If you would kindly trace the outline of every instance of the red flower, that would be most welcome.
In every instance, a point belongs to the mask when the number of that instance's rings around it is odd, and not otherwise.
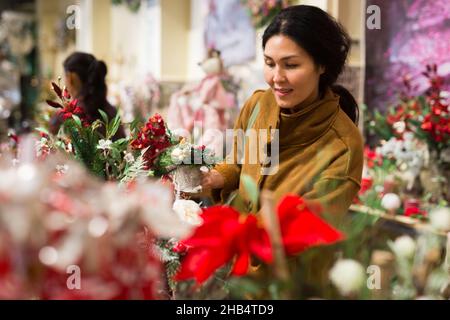
[[[344,235],[335,229],[314,213],[308,208],[307,204],[301,197],[294,195],[287,195],[280,202],[277,209],[280,222],[280,226],[283,242],[285,248],[286,254],[291,255],[297,254],[313,246],[331,244],[340,241],[344,239]]]
[[[409,199],[405,201],[404,206],[404,215],[409,217],[420,216],[426,217],[427,216],[427,212],[423,210],[420,209],[420,201],[416,199]]]
[[[66,99],[71,99],[71,97],[67,89],[65,88],[64,87],[63,93],[63,97]]]
[[[54,108],[61,108],[62,110],[63,106],[60,103],[49,100],[46,100],[46,103],[50,106]]]
[[[197,228],[192,236],[181,242],[186,246],[190,247],[188,252],[182,262],[181,268],[176,276],[176,280],[184,280],[194,278],[200,284],[206,280],[218,269],[234,258],[236,258],[232,272],[234,275],[242,275],[246,273],[250,262],[250,255],[254,254],[264,261],[270,262],[272,258],[269,239],[265,230],[258,225],[255,215],[241,216],[237,211],[230,207],[226,206],[215,206],[207,209],[202,213],[203,223]]]
[[[362,178],[361,183],[361,188],[358,194],[361,195],[363,195],[365,193],[372,187],[373,183],[373,179],[370,177],[366,177],[368,178]]]
[[[409,217],[414,216],[422,216],[426,217],[427,215],[426,211],[420,210],[420,208],[414,207],[408,207],[410,208],[406,208],[404,212],[404,215]]]
[[[40,131],[39,134],[41,138],[48,138],[48,135],[45,133]]]
[[[194,278],[200,284],[209,278],[216,270],[235,258],[232,274],[237,275],[246,275],[252,254],[267,264],[272,262],[272,252],[268,234],[259,221],[257,216],[253,215],[244,216],[229,206],[215,206],[204,210],[202,214],[203,222],[188,239],[180,242],[188,248],[187,254],[182,261],[181,268],[174,279],[183,280]],[[277,210],[279,219],[281,235],[286,255],[295,255],[313,246],[330,244],[343,239],[343,235],[310,211],[303,199],[295,195],[287,195],[279,204]]]
[[[131,147],[135,150],[142,150],[148,148],[144,155],[147,165],[147,169],[150,169],[158,155],[166,149],[171,146],[170,136],[167,132],[165,124],[163,120],[159,114],[155,114],[154,116],[150,117],[148,121],[140,131],[137,135],[135,139],[131,141]]]
[[[382,164],[382,160],[379,154],[377,154],[375,150],[371,150],[370,148],[366,146],[364,150],[364,156],[366,160],[367,165],[369,168],[373,168],[376,165],[380,165]]]
[[[10,132],[9,134],[8,132],[8,137],[16,144],[20,143],[19,142],[19,136],[14,133]]]
[[[181,254],[186,252],[188,249],[186,245],[182,242],[177,242],[175,246],[172,249],[173,252]]]
[[[60,87],[54,82],[51,82],[52,87],[57,96],[61,99],[63,97],[62,95],[62,91]]]

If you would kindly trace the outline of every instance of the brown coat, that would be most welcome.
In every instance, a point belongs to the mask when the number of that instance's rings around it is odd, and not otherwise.
[[[247,174],[257,182],[259,188],[272,190],[277,201],[288,193],[295,193],[321,206],[323,213],[340,216],[346,213],[353,199],[359,190],[363,165],[363,140],[359,130],[339,106],[339,97],[328,89],[322,99],[294,114],[287,114],[281,113],[271,90],[260,90],[255,92],[243,107],[237,120],[234,129],[241,129],[245,130],[255,105],[259,102],[260,111],[253,125],[253,129],[266,129],[275,128],[279,129],[279,162],[278,171],[272,175],[261,175],[262,164],[248,164],[249,144],[246,144],[246,160],[241,164],[231,164],[225,163],[217,165],[216,169],[222,174],[225,180],[224,189],[212,191],[213,198],[217,201],[225,201],[230,192],[238,188],[239,198],[244,199],[243,203],[247,206],[244,211],[257,212],[260,208],[252,208],[248,200],[241,178],[242,174]],[[236,149],[229,156],[236,160]],[[270,136],[267,143],[275,143]]]

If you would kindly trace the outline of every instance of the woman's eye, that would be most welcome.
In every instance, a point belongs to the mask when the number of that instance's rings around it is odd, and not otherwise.
[[[267,62],[265,62],[267,66],[272,68],[273,66],[274,68],[274,64],[271,62],[265,61]]]
[[[298,64],[286,64],[286,66],[285,64],[286,68],[294,68],[298,67]]]

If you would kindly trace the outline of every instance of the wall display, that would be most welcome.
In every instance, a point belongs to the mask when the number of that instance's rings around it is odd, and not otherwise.
[[[450,7],[447,0],[428,1],[423,0],[388,1],[374,0],[367,0],[367,6],[376,5],[380,8],[381,29],[366,29],[366,67],[365,90],[365,101],[369,107],[384,110],[397,98],[398,92],[402,90],[405,78],[412,81],[411,94],[416,94],[424,91],[428,85],[426,79],[420,76],[424,65],[434,63],[439,66],[439,74],[445,78],[450,77]]]

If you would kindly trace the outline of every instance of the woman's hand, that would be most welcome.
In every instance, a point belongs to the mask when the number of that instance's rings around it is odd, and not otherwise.
[[[205,189],[220,189],[224,187],[225,182],[223,177],[217,170],[213,169],[207,172],[203,172],[202,183],[202,188]]]

